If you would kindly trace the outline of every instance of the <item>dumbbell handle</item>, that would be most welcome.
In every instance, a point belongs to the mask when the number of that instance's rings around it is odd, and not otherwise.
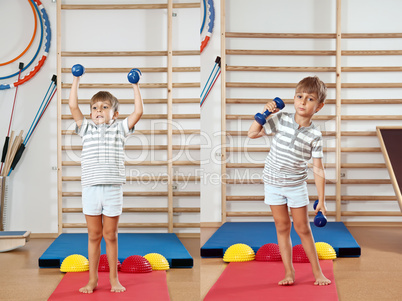
[[[263,113],[257,113],[254,117],[257,122],[262,125],[264,125],[266,122],[266,118],[272,113],[268,110],[267,110]],[[281,98],[277,97],[272,100],[276,103],[276,107],[281,110],[285,107],[285,105]]]

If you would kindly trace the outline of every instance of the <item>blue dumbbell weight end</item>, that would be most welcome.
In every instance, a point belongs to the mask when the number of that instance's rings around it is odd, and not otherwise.
[[[257,113],[254,117],[257,122],[261,125],[264,125],[266,122],[266,118],[272,113],[267,110],[263,113]],[[276,107],[281,110],[285,107],[285,105],[281,98],[277,97],[273,100],[276,104]]]
[[[82,76],[85,72],[85,68],[81,65],[79,64],[77,64],[73,66],[71,70],[73,75],[76,77]]]
[[[142,74],[140,70],[136,68],[134,68],[128,73],[127,77],[129,82],[135,84],[139,81]]]
[[[315,226],[320,227],[324,227],[326,225],[327,221],[326,217],[325,217],[321,211],[319,211],[314,219],[314,222]]]
[[[314,222],[315,226],[320,227],[324,227],[326,225],[327,221],[326,217],[325,216],[320,210],[315,217],[314,220]],[[315,210],[318,204],[318,200],[317,199],[314,203],[313,207],[314,209]]]

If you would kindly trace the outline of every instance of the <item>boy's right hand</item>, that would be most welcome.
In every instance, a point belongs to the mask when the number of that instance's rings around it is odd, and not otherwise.
[[[267,109],[270,113],[276,113],[280,111],[277,107],[277,105],[275,101],[271,100],[266,103],[264,107],[264,111],[263,111],[264,113]]]

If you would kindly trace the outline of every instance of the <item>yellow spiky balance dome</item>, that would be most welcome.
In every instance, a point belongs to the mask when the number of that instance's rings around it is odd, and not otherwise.
[[[255,254],[251,247],[245,244],[239,243],[231,246],[227,249],[224,255],[223,260],[225,262],[242,262],[251,261],[255,259]]]
[[[147,260],[148,260],[152,267],[152,270],[169,270],[169,264],[167,260],[163,255],[156,253],[150,253],[144,256]]]
[[[60,269],[61,272],[79,272],[88,271],[89,269],[89,262],[87,258],[85,256],[77,254],[73,254],[65,258],[62,263]]]
[[[336,253],[334,249],[330,244],[323,242],[317,242],[315,244],[317,252],[318,258],[321,259],[327,260],[328,259],[336,259]]]

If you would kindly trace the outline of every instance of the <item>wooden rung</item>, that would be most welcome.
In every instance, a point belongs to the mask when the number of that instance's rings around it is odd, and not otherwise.
[[[381,104],[379,105],[386,104],[402,104],[402,99],[343,99],[341,100],[342,104]],[[226,101],[227,104],[266,104],[269,100],[273,100],[271,99],[254,99],[234,98],[227,98]],[[335,104],[335,99],[326,99],[324,104]],[[294,100],[292,99],[281,99],[283,100],[285,104],[293,104]]]
[[[151,213],[166,213],[168,212],[168,208],[154,207],[150,207],[148,208],[123,208],[122,211],[127,213],[140,213],[144,212]],[[184,213],[196,213],[200,212],[200,208],[186,207],[182,207],[184,208],[173,208],[173,212]],[[62,211],[64,213],[82,213],[82,208],[63,208]]]
[[[167,150],[168,145],[125,145],[124,150]],[[173,145],[172,148],[174,150],[200,150],[200,146],[198,145]],[[69,150],[82,150],[82,146],[80,145],[72,145],[68,146],[62,146],[62,150],[64,151]]]
[[[396,196],[372,196],[374,195],[358,196],[355,195],[347,196],[344,195],[340,197],[342,201],[394,201],[396,200]],[[250,196],[244,195],[246,196],[226,196],[226,201],[264,201],[265,197],[264,195],[254,195]],[[326,201],[332,201],[336,200],[336,196],[334,195],[326,195],[325,197]],[[314,201],[314,200],[318,199],[318,196],[310,195],[309,197],[310,201]]]
[[[154,192],[156,191],[148,192],[140,192],[134,191],[136,192],[129,191],[131,192],[123,192],[123,196],[126,197],[146,197],[144,196],[151,197],[161,197],[168,196],[168,192],[160,191],[162,192]],[[172,196],[183,197],[198,197],[200,196],[200,192],[194,191],[174,191]],[[81,192],[63,192],[62,195],[64,197],[80,197],[82,196]]]
[[[132,88],[132,84],[128,83],[116,83],[112,84],[108,83],[82,83],[84,84],[80,84],[80,88],[85,89],[85,88],[92,89],[111,89],[115,88],[117,89],[128,88]],[[169,84],[165,83],[140,83],[140,87],[143,88],[167,88]],[[200,83],[173,83],[172,86],[174,88],[200,88]],[[68,83],[62,83],[62,88],[67,89],[71,89],[72,84]]]
[[[175,119],[198,119],[200,118],[200,114],[172,114],[172,118]],[[145,119],[153,119],[151,120],[160,119],[167,119],[168,115],[169,114],[145,114],[140,118]],[[65,115],[61,115],[61,119],[64,120],[71,120],[73,119],[72,115],[68,114],[63,114]],[[130,114],[120,114],[118,119],[123,119],[127,118]],[[86,119],[90,120],[90,115],[83,115]]]
[[[377,136],[375,131],[343,131],[345,132],[341,132],[341,136],[358,136],[356,137],[362,136],[360,137],[367,136]],[[248,131],[226,131],[226,135],[229,136],[246,136],[248,135]],[[332,131],[322,131],[322,135],[325,136],[336,136],[336,133]]]
[[[226,87],[229,88],[290,88],[294,89],[297,85],[293,83],[266,83],[244,82],[226,82]],[[402,83],[342,83],[340,88],[402,88]],[[332,83],[326,83],[327,88],[336,88],[336,84]]]
[[[195,103],[199,104],[199,98],[180,98],[182,99],[175,98],[177,99],[172,99],[172,103],[182,104],[183,103]],[[143,99],[144,104],[167,104],[167,99]],[[132,105],[134,104],[134,100],[132,99],[119,99],[119,104],[127,104]],[[80,104],[90,104],[90,99],[82,99],[77,101]],[[68,99],[62,99],[62,104],[68,104]]]
[[[254,115],[249,115],[231,114],[227,114],[226,116],[226,120],[239,120],[237,119],[246,120],[254,120]],[[315,120],[332,120],[336,118],[336,116],[334,115],[314,115],[312,119]]]
[[[386,167],[385,163],[342,163],[341,166],[341,168],[359,168],[357,169],[366,168],[375,168],[373,169],[380,168],[386,168]]]
[[[335,56],[337,51],[333,51],[329,50],[327,51],[317,50],[243,50],[227,49],[226,52],[227,55],[247,55],[251,56],[258,55],[280,55],[303,56]],[[347,51],[341,51],[341,56],[369,56],[388,55],[386,56],[393,55],[402,55],[402,50],[349,50]]]
[[[134,133],[134,135],[138,134],[139,135],[166,135],[168,134],[167,130],[136,130]],[[172,133],[174,135],[195,135],[200,134],[200,130],[173,130]],[[70,130],[62,130],[62,135],[76,135],[74,131]]]
[[[169,4],[62,4],[61,7],[62,10],[109,10],[142,9],[167,9]],[[173,8],[199,8],[201,3],[193,2],[195,3],[173,3]]]
[[[125,165],[128,166],[164,166],[168,164],[167,161],[125,161]],[[79,166],[82,164],[78,161],[62,161],[62,166]]]
[[[341,184],[371,184],[375,185],[386,184],[391,184],[391,181],[387,179],[342,179],[341,182]]]
[[[225,71],[242,72],[250,72],[254,71],[261,72],[313,72],[311,73],[320,72],[335,72],[337,67],[295,67],[273,66],[227,66]],[[398,72],[402,71],[402,66],[385,66],[383,67],[342,67],[341,70],[343,72]]]
[[[128,73],[133,68],[85,68],[85,73]],[[141,71],[143,73],[153,73],[168,72],[168,68],[166,67],[153,67],[149,68],[143,67],[138,67]],[[171,72],[200,72],[200,67],[173,67]],[[61,72],[64,73],[71,73],[71,68],[61,68]]]
[[[173,161],[172,164],[174,166],[196,166],[200,165],[200,161]]]
[[[126,181],[130,182],[131,181],[167,181],[169,177],[165,176],[142,176],[138,177],[126,177]],[[198,182],[202,179],[198,176],[173,176],[173,181],[179,182],[183,181]],[[72,181],[81,181],[81,177],[79,176],[63,176],[61,180],[67,182]]]
[[[374,185],[387,184],[391,184],[391,180],[385,179],[341,179],[341,184],[361,184],[363,185],[367,184]],[[261,179],[226,179],[226,184],[263,184],[263,180]],[[336,184],[336,180],[330,179],[326,179],[326,184]],[[312,179],[308,179],[310,180],[306,180],[307,184],[315,184],[315,181]]]
[[[341,215],[344,216],[402,216],[402,212],[398,211],[342,211]]]
[[[261,33],[239,32],[226,32],[225,35],[226,38],[273,38],[277,39],[284,38],[289,38],[316,39],[334,39],[336,38],[336,34],[332,33]]]
[[[393,38],[402,38],[402,33],[342,33],[341,36],[345,39],[368,39],[373,38],[377,39],[388,38],[386,39]]]
[[[139,56],[168,56],[168,51],[120,51],[104,52],[72,51],[62,51],[61,54],[62,57],[116,57]],[[183,51],[173,51],[172,54],[174,56],[199,56],[200,54],[199,50],[185,50]]]
[[[340,120],[402,120],[402,115],[342,115]],[[254,115],[249,115],[231,114],[227,114],[226,116],[226,120],[236,120],[240,119],[243,120],[254,120]],[[336,118],[336,116],[334,115],[314,115],[312,119],[315,120],[332,120]]]
[[[270,151],[270,147],[227,147],[226,150],[228,152],[261,152],[265,153]],[[371,147],[361,147],[363,148],[357,147],[343,147],[345,148],[341,148],[341,152],[381,152],[381,148]],[[323,152],[335,152],[337,148],[323,148]]]
[[[225,35],[226,38],[270,38],[279,39],[283,38],[290,39],[336,39],[336,33],[261,33],[239,32],[226,32]],[[363,39],[394,38],[402,38],[402,33],[342,33],[341,36],[344,39],[358,39],[365,38]]]

